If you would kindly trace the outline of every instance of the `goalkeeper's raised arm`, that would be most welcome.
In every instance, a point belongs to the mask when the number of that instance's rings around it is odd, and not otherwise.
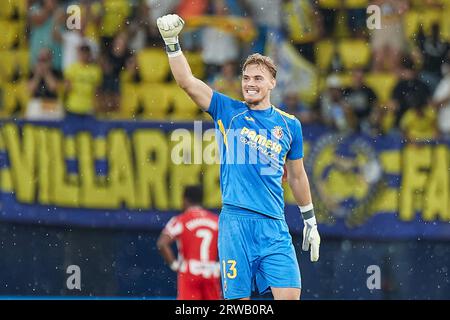
[[[166,51],[168,55],[170,67],[173,75],[177,83],[192,99],[203,111],[207,111],[209,107],[212,98],[213,92],[211,88],[201,80],[194,77],[187,61],[181,50],[181,49],[178,39],[178,35],[181,31],[184,25],[184,22],[182,18],[175,14],[170,14],[157,19],[157,25],[160,33],[165,43]]]

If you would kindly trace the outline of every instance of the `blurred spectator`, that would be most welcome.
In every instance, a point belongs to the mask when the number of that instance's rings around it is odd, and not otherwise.
[[[129,35],[129,47],[132,52],[135,53],[146,47],[163,47],[164,43],[159,33],[156,22],[159,17],[176,12],[176,8],[180,1],[181,0],[142,0],[135,8],[133,17],[132,17],[130,25],[128,29]],[[180,36],[180,41],[182,41],[184,31]],[[182,16],[183,19],[186,18]]]
[[[407,42],[403,26],[403,15],[408,9],[408,2],[405,0],[373,0],[372,3],[379,6],[381,10],[381,29],[377,29],[371,30],[371,42],[373,53],[374,62],[373,67],[374,71],[382,71],[386,70],[391,71],[397,71],[400,66],[400,60],[407,47]]]
[[[317,8],[308,0],[284,0],[283,9],[283,13],[285,25],[289,38],[298,51],[302,55],[311,62],[314,63],[315,59],[314,48],[314,44],[320,37],[322,30],[322,24],[321,16],[317,14]]]
[[[119,33],[123,31],[128,27],[133,5],[136,1],[122,0],[104,0],[100,1],[92,1],[92,5],[96,7],[96,11],[99,13],[98,17],[98,26],[100,39],[101,51],[105,48],[109,49],[112,45],[114,37]]]
[[[102,73],[100,67],[93,63],[90,46],[86,44],[82,44],[78,49],[79,61],[68,67],[64,72],[66,98],[65,105],[67,117],[74,118],[81,120],[91,117],[96,110],[96,98],[99,86],[102,80]]]
[[[441,39],[440,25],[436,23],[432,25],[432,31],[430,36],[426,36],[422,27],[420,26],[417,42],[422,55],[423,65],[420,75],[421,80],[425,82],[433,92],[436,87],[441,77],[441,66],[449,50],[449,45]]]
[[[340,73],[344,71],[344,64],[341,56],[338,49],[338,41],[333,41],[333,49],[330,63],[328,72],[331,74],[332,73]]]
[[[81,22],[80,29],[71,29],[63,28],[57,35],[56,39],[61,42],[62,46],[62,65],[63,71],[72,64],[78,61],[78,57],[77,50],[81,44],[86,43],[90,46],[93,57],[97,59],[99,48],[98,43],[86,36],[86,30],[91,14],[91,5],[84,5],[84,14],[81,15]],[[67,16],[63,14],[58,21],[59,25],[65,25],[65,23]]]
[[[239,0],[226,0],[226,5],[228,9],[230,15],[239,16],[244,16],[245,14],[245,3]]]
[[[125,65],[125,69],[121,72],[120,76],[121,82],[139,83],[142,81],[138,68],[137,58],[135,54],[131,54],[127,60]]]
[[[147,47],[162,47],[164,43],[159,33],[156,23],[157,18],[161,16],[172,12],[171,10],[176,6],[177,1],[146,0],[148,1],[141,1],[134,9],[132,19],[130,19],[130,24],[127,30],[128,34],[128,46],[131,51],[135,53]]]
[[[28,83],[28,88],[31,97],[25,113],[25,118],[29,120],[57,120],[63,118],[63,109],[58,98],[58,91],[59,85],[62,79],[62,75],[60,71],[52,68],[52,55],[51,50],[47,48],[42,48],[39,54],[37,62],[32,71]]]
[[[180,0],[176,10],[176,13],[180,16],[186,21],[193,17],[205,15],[208,13],[208,7],[210,4],[213,9],[213,14],[224,15],[215,10],[215,7],[220,6],[220,11],[226,11],[225,1],[221,0],[219,5],[214,4],[216,0]],[[202,35],[201,30],[197,29],[191,30],[187,29],[180,35],[181,39],[180,39],[182,47],[186,50],[191,51],[198,51],[202,45],[201,39]]]
[[[207,27],[203,29],[202,36],[202,56],[203,60],[206,65],[206,69],[207,79],[211,82],[214,77],[214,75],[218,73],[223,65],[229,61],[235,61],[239,60],[240,49],[238,40],[234,35],[221,29],[213,27]],[[227,12],[224,0],[212,0],[212,11],[214,15],[221,16],[227,15]]]
[[[402,68],[399,74],[400,79],[394,88],[392,98],[396,111],[396,117],[395,124],[398,126],[400,120],[404,113],[410,108],[414,108],[420,106],[427,105],[431,94],[430,90],[427,85],[418,79],[417,71],[415,70],[412,59],[409,56],[405,56],[402,61]]]
[[[30,37],[29,39],[30,57],[31,67],[34,67],[37,61],[40,52],[42,48],[50,48],[52,55],[52,66],[54,69],[61,70],[62,64],[62,50],[61,45],[56,39],[58,31],[60,27],[57,22],[58,18],[63,14],[63,10],[59,7],[58,0],[36,0],[31,6],[29,10]]]
[[[318,10],[323,17],[324,34],[328,37],[337,37],[348,34],[349,30],[354,37],[363,35],[366,25],[366,6],[363,2],[360,7],[356,6],[348,9],[346,0],[327,1],[323,0],[319,1],[321,6]],[[344,34],[338,34],[340,32]]]
[[[180,2],[180,0],[145,0],[141,2],[146,4],[146,5],[149,9],[149,14],[150,22],[156,23],[157,18],[167,14],[172,14],[177,6]],[[186,17],[182,16],[180,16],[184,19]]]
[[[450,138],[450,56],[448,56],[444,64],[442,64],[442,71],[443,77],[436,89],[433,96],[433,105],[438,108],[438,128],[441,134],[446,138]]]
[[[347,23],[351,33],[353,37],[362,37],[366,34],[367,24],[367,15],[366,11],[368,7],[362,1],[361,6],[347,9]]]
[[[98,95],[98,107],[97,112],[103,113],[116,112],[118,111],[120,102],[120,73],[124,70],[126,62],[130,55],[127,45],[128,38],[126,32],[121,32],[115,36],[111,47],[105,49],[100,56],[99,63],[102,69],[103,79]]]
[[[369,129],[369,117],[377,101],[377,98],[373,90],[365,85],[364,80],[364,75],[363,70],[359,69],[353,70],[353,82],[351,87],[345,88],[343,92],[344,98],[346,102],[351,108],[356,118],[357,122],[357,128],[359,131],[363,131],[367,132]]]
[[[340,131],[346,131],[351,130],[351,126],[354,124],[352,113],[350,107],[346,103],[343,97],[341,89],[341,82],[337,76],[332,75],[327,78],[327,88],[320,97],[319,106],[323,122],[327,125]]]
[[[281,16],[282,14],[282,0],[243,0],[244,4],[249,10],[253,20],[257,27],[258,31],[258,37],[254,40],[252,48],[252,53],[259,53],[264,54],[267,37],[271,29],[280,29],[282,24],[281,22],[282,20]]]
[[[207,14],[206,13],[208,8],[209,2],[208,0],[179,0],[179,3],[176,10],[177,14],[183,18],[184,19],[188,19],[191,17],[199,16]]]
[[[301,122],[302,124],[313,123],[316,119],[315,115],[310,108],[301,102],[299,94],[297,90],[293,89],[289,89],[284,93],[283,101],[280,105],[280,109],[284,111],[297,117]]]
[[[437,119],[435,110],[431,106],[427,105],[423,105],[417,104],[412,108],[406,111],[401,120],[400,124],[400,128],[408,141],[413,143],[418,142],[432,140],[437,138],[437,134],[436,123]]]
[[[221,74],[216,75],[211,85],[214,90],[221,92],[233,98],[233,99],[242,100],[242,96],[241,83],[240,79],[236,71],[236,62],[230,61],[224,64],[221,69]]]
[[[395,109],[392,103],[387,104],[379,105],[374,108],[369,117],[370,129],[370,133],[368,134],[375,135],[383,135],[388,133],[395,128]]]
[[[329,37],[327,38],[332,38],[336,28],[336,19],[339,11],[342,11],[344,8],[344,0],[340,0],[336,1],[338,2],[328,3],[333,1],[323,1],[317,1],[320,5],[319,9],[320,13],[323,18],[324,36]]]

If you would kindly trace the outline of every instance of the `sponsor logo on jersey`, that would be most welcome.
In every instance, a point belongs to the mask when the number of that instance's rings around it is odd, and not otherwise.
[[[263,147],[266,151],[270,151],[270,153],[273,153],[280,154],[282,150],[282,145],[270,139],[266,139],[268,138],[262,134],[257,133],[256,131],[248,128],[247,127],[243,127],[240,133],[242,137],[243,135],[249,142],[253,142],[256,148],[259,149],[259,147]]]

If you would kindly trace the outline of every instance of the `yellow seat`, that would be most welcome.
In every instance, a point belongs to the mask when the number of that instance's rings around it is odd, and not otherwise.
[[[24,18],[27,16],[28,6],[27,0],[15,0],[14,3],[17,10],[19,14],[19,17]]]
[[[16,12],[20,18],[25,18],[27,14],[28,7],[27,2],[27,0],[9,0],[5,1],[2,1],[2,3],[0,7],[0,19],[11,19]]]
[[[12,115],[13,113],[18,111],[22,114],[27,107],[29,100],[29,93],[26,80],[22,80],[15,83],[8,82],[3,84],[3,115],[8,116]]]
[[[20,40],[19,35],[19,24],[20,23],[11,21],[5,20],[0,20],[0,50],[7,50],[11,48],[14,44]]]
[[[15,50],[15,56],[16,60],[15,62],[19,67],[22,72],[22,74],[26,76],[29,74],[30,70],[30,63],[29,54],[30,56],[29,50],[25,49]]]
[[[200,79],[204,79],[205,77],[205,66],[200,52],[194,52],[186,51],[184,54],[191,68],[193,74],[196,78]]]
[[[367,42],[363,40],[342,40],[338,45],[338,52],[340,56],[345,69],[349,70],[354,68],[358,68],[365,67],[368,63],[370,59],[371,51]]]
[[[121,86],[120,91],[121,89],[120,102],[120,113],[121,117],[129,119],[134,117],[138,108],[139,100],[139,87],[137,84],[129,82],[121,82]]]
[[[144,49],[139,51],[137,55],[137,61],[140,75],[144,82],[163,82],[167,78],[169,70],[169,66],[168,59],[166,54],[163,50],[159,49]]]
[[[408,39],[415,39],[419,30],[419,26],[422,26],[424,31],[427,36],[431,34],[432,25],[438,23],[441,27],[441,31],[445,34],[445,25],[448,18],[446,18],[445,10],[443,11],[438,9],[432,8],[433,9],[413,10],[406,13],[403,21],[405,33]]]
[[[450,1],[445,5],[441,19],[441,27],[442,37],[444,41],[450,42],[450,19],[447,18],[450,16]]]
[[[432,27],[435,24],[439,24],[442,28],[441,24],[442,18],[442,10],[436,9],[427,9],[422,12],[421,22],[423,23],[424,29],[426,35],[431,35]],[[446,19],[449,19],[448,15]]]
[[[7,81],[11,80],[16,70],[19,69],[22,78],[26,78],[29,74],[30,69],[29,64],[29,54],[28,50],[19,49],[21,50],[10,50],[0,51],[0,76],[3,81]]]
[[[2,80],[8,81],[10,80],[14,72],[15,66],[15,59],[14,52],[12,51],[7,50],[3,50],[1,51],[0,52],[0,76],[4,79]]]
[[[333,55],[334,51],[334,45],[332,41],[328,39],[327,39],[320,41],[315,44],[315,48],[316,64],[318,68],[322,71],[326,71],[329,67],[332,60]]]
[[[417,36],[418,28],[420,21],[420,14],[418,11],[412,10],[407,12],[406,12],[403,19],[403,26],[405,34],[408,39],[412,39],[416,37]]]
[[[345,3],[345,7],[349,9],[356,9],[367,8],[369,0],[346,0]]]
[[[416,8],[418,9],[429,8],[433,6],[440,5],[444,5],[449,2],[447,1],[449,0],[409,0],[410,2],[410,7]]]
[[[167,116],[170,104],[169,103],[169,97],[171,93],[168,89],[168,85],[163,84],[149,83],[141,83],[139,90],[139,95],[141,103],[144,109],[141,115],[144,118],[148,119],[163,120],[167,119]]]
[[[19,47],[23,50],[27,49],[28,46],[26,32],[27,25],[27,21],[24,19],[17,21],[17,27],[18,43]]]
[[[13,15],[14,9],[14,3],[10,1],[4,1],[0,7],[0,19],[8,19]]]
[[[203,121],[213,122],[213,120],[211,116],[206,112],[201,112],[201,115],[200,113],[199,119],[201,119]]]
[[[340,4],[340,0],[319,0],[319,5],[321,8],[330,9],[335,9],[339,8]]]
[[[397,83],[398,79],[396,75],[392,73],[368,73],[365,77],[365,82],[375,93],[380,103],[385,103],[389,101],[391,97],[393,89]]]
[[[170,94],[170,99],[173,104],[173,111],[170,115],[170,118],[174,120],[192,120],[200,117],[200,113],[199,108],[191,98],[180,88],[176,84],[172,84],[169,86]]]
[[[125,22],[126,18],[130,15],[131,11],[131,3],[127,0],[106,0],[103,2],[104,8],[104,13],[101,26],[101,34],[107,37],[111,37],[117,34],[121,30],[125,27]]]

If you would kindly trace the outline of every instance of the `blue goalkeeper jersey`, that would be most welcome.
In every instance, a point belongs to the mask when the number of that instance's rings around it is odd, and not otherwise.
[[[245,102],[234,100],[218,92],[214,92],[208,111],[215,123],[216,129],[216,139],[219,147],[220,167],[220,181],[223,204],[244,208],[278,219],[284,219],[284,194],[282,186],[285,159],[294,160],[303,158],[303,141],[300,121],[295,117],[272,106],[264,110],[251,110]]]

